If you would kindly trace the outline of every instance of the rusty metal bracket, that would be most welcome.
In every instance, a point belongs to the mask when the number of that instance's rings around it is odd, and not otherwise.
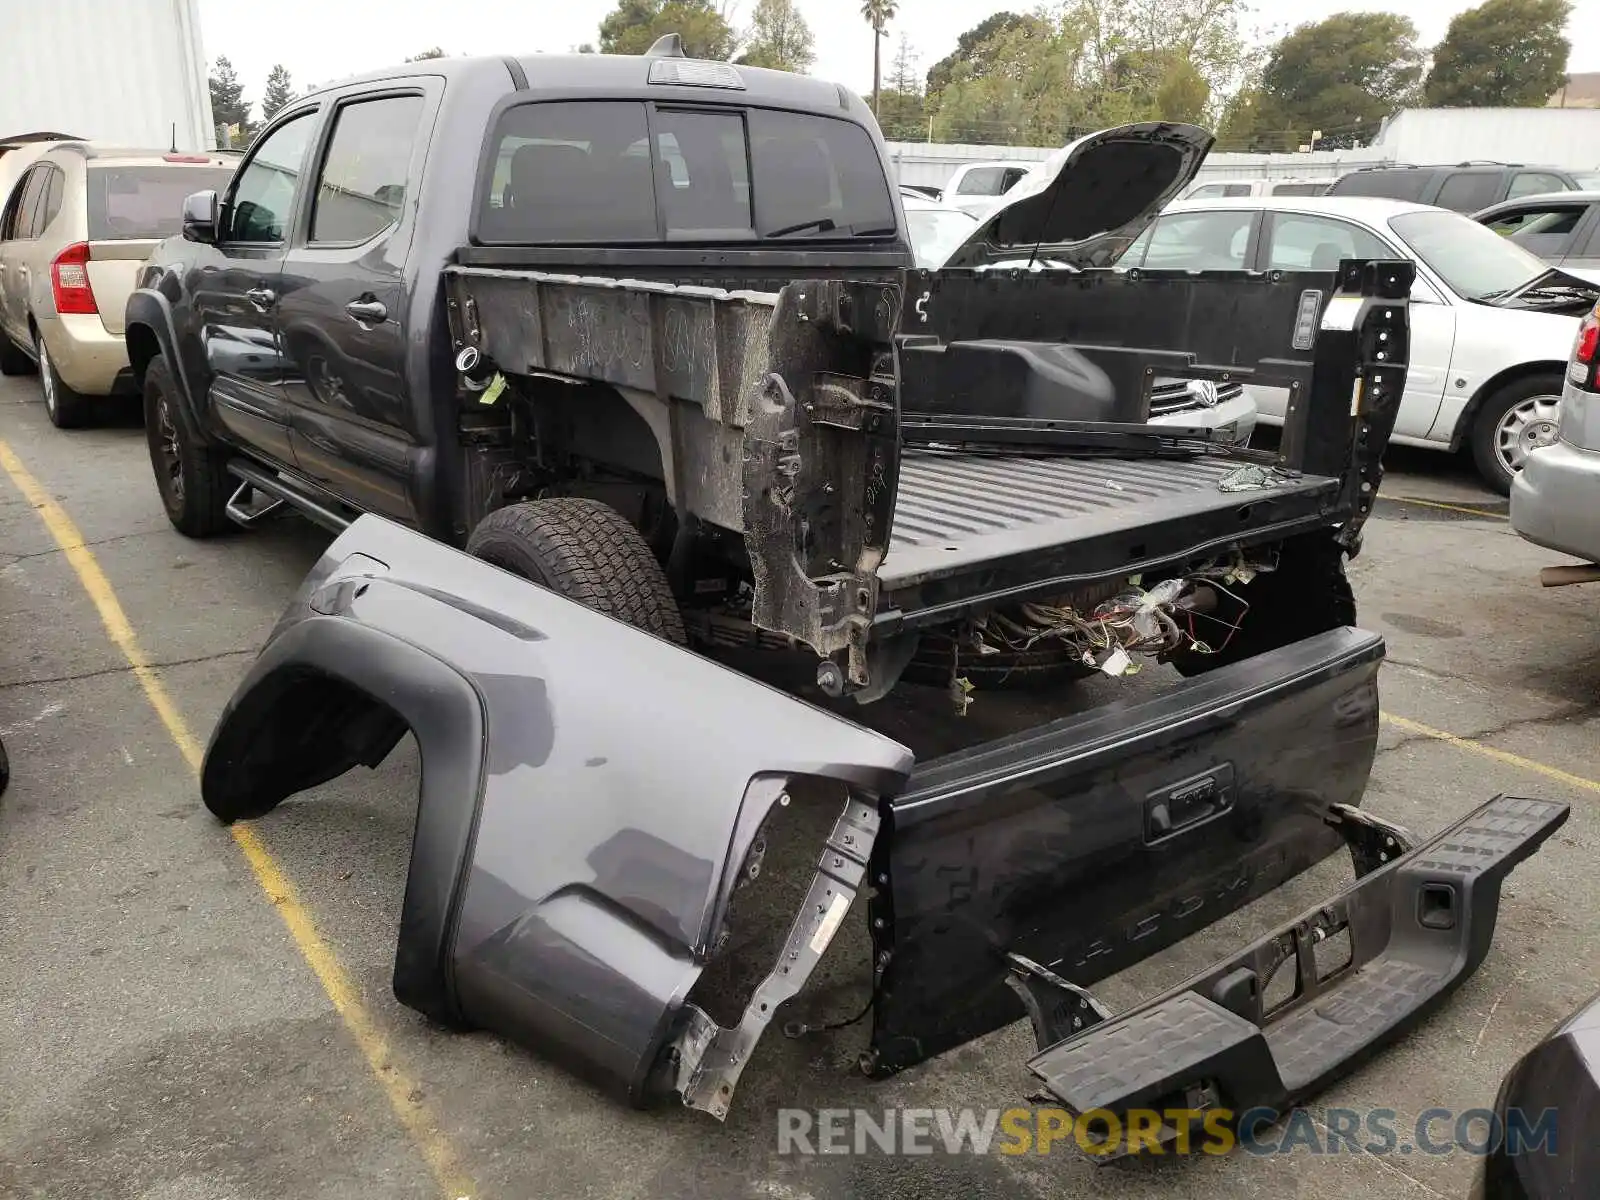
[[[743,524],[754,584],[752,622],[760,628],[798,638],[823,658],[818,679],[840,694],[870,685],[867,646],[878,595],[877,569],[888,549],[899,460],[897,389],[893,382],[852,376],[833,369],[844,357],[838,339],[848,337],[847,350],[867,359],[854,325],[848,335],[812,317],[818,281],[787,287],[779,297],[770,338],[769,370],[751,398],[743,443]],[[838,321],[839,290],[831,287],[830,320]],[[859,301],[845,307],[859,314]]]
[[[1042,1051],[1112,1016],[1111,1010],[1085,989],[1073,984],[1037,962],[1016,953],[1006,953],[1008,972],[1004,981],[1022,1000],[1032,1025],[1038,1049]]]
[[[755,990],[738,1025],[723,1029],[697,1006],[687,1008],[687,1023],[677,1039],[676,1087],[687,1107],[703,1110],[720,1120],[726,1119],[734,1089],[756,1045],[780,1007],[800,993],[836,935],[866,879],[869,858],[881,821],[871,801],[849,797],[824,847],[809,889],[788,935],[780,959]]]
[[[1325,819],[1343,838],[1350,854],[1358,879],[1409,852],[1416,844],[1414,835],[1404,827],[1347,804],[1334,804]]]

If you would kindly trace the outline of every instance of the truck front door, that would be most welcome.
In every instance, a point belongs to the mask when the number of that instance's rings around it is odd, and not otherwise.
[[[259,455],[284,464],[293,465],[283,393],[283,369],[276,332],[279,282],[288,237],[303,188],[303,163],[317,124],[314,106],[293,115],[261,137],[233,181],[221,213],[216,254],[200,264],[191,285],[209,379],[210,410],[227,437]]]
[[[302,472],[360,508],[414,524],[418,517],[411,486],[416,458],[429,442],[427,427],[416,418],[408,384],[407,291],[404,268],[412,240],[415,196],[426,140],[421,131],[431,124],[437,80],[354,94],[337,102],[311,193],[309,219],[287,258],[281,284],[279,331],[287,366],[286,388],[295,454]]]

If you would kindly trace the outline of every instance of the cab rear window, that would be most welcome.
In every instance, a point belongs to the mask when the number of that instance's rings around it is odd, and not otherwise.
[[[481,244],[524,245],[677,242],[734,242],[805,237],[887,237],[896,232],[895,209],[876,147],[862,126],[821,116],[735,107],[689,109],[622,101],[549,101],[517,105],[505,110],[494,127],[477,205],[475,240]]]
[[[88,233],[90,241],[165,239],[181,231],[183,201],[188,195],[205,190],[224,191],[231,177],[231,169],[193,166],[89,166],[86,173]]]

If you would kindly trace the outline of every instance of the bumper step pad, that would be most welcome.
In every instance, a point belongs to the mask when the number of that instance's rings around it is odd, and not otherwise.
[[[1439,1004],[1479,966],[1492,942],[1502,879],[1567,821],[1568,805],[1500,795],[1416,848],[1364,874],[1343,893],[1185,984],[1126,1013],[1102,1021],[1038,1053],[1027,1065],[1057,1099],[1078,1115],[1098,1110],[1123,1117],[1132,1109],[1192,1108],[1196,1096],[1237,1115],[1256,1107],[1283,1109],[1319,1089],[1401,1035]],[[1347,932],[1349,961],[1319,971],[1317,944]],[[1267,1008],[1268,983],[1280,969],[1293,972],[1295,987],[1287,998]]]

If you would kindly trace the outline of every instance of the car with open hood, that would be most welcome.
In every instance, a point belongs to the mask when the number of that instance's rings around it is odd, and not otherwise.
[[[126,312],[158,492],[175,527],[196,538],[292,509],[337,531],[216,723],[202,769],[202,800],[222,821],[267,820],[282,801],[417,740],[424,765],[393,973],[395,995],[441,1023],[489,1029],[557,1060],[634,1104],[669,1100],[725,1118],[742,1072],[772,1024],[815,1001],[805,990],[847,926],[872,948],[855,966],[872,1018],[862,1069],[883,1078],[1026,1016],[1039,1044],[1028,1066],[1068,1108],[1124,1112],[1173,1095],[1239,1111],[1308,1094],[1440,1004],[1488,952],[1501,878],[1566,819],[1566,807],[1530,798],[1488,799],[1426,845],[1360,808],[1378,739],[1380,637],[1359,629],[1344,560],[1359,549],[1408,360],[1409,263],[1359,257],[1329,270],[1135,277],[1094,264],[1192,176],[1211,139],[1197,127],[1147,122],[1086,138],[987,220],[959,266],[917,267],[879,128],[859,96],[819,79],[688,58],[670,36],[643,54],[438,59],[382,70],[291,101],[264,129],[226,189],[189,198],[184,233],[155,252]],[[1352,887],[1172,991],[1115,1016],[1086,989],[1246,904],[1344,847],[1359,872]],[[874,725],[886,695],[915,686],[959,716],[1012,690],[1167,663],[1163,688],[1005,731],[969,719],[970,745],[914,747]],[[1156,377],[1226,383],[1279,378],[1302,394],[1279,452],[1252,451],[1209,429],[1150,421]],[[1074,270],[996,269],[1044,244]],[[784,686],[735,666],[759,651],[794,669]],[[1351,957],[1328,964],[1312,944],[1345,935]]]

